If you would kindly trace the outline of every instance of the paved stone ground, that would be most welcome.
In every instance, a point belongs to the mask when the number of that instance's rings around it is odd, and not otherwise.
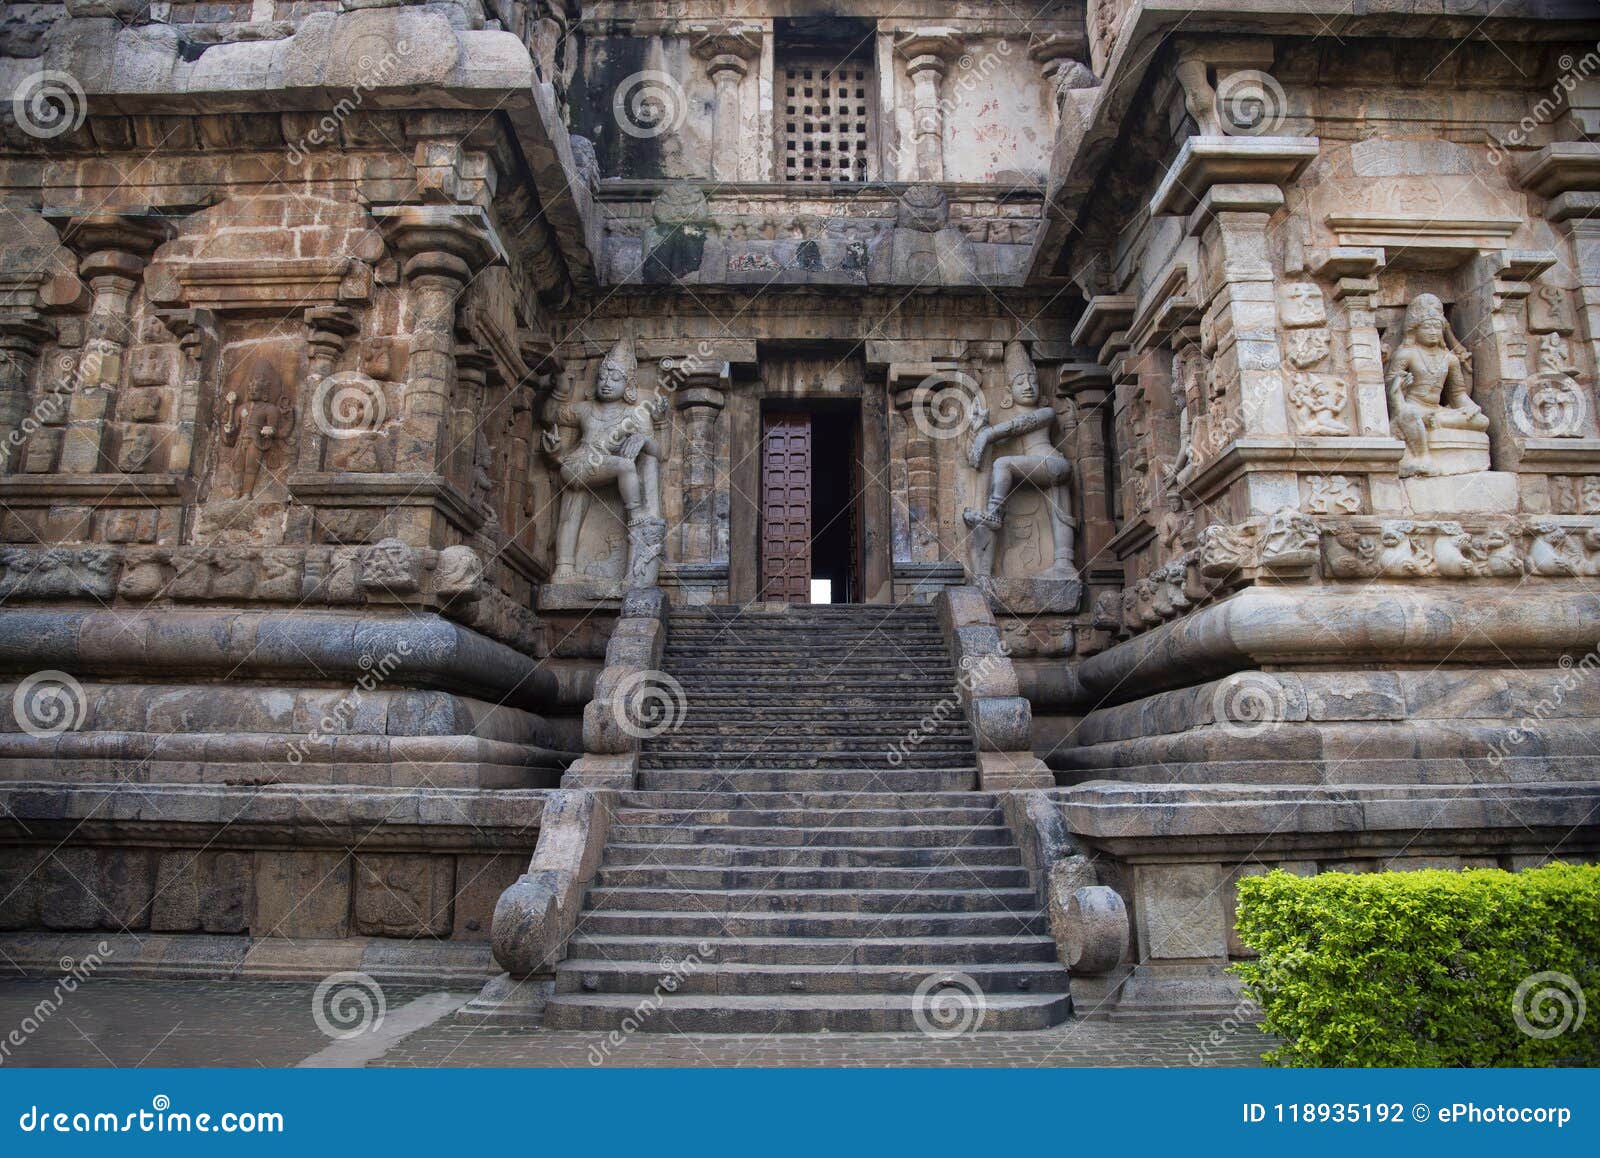
[[[373,1055],[367,1065],[585,1067],[597,1064],[645,1067],[775,1066],[1119,1066],[1259,1065],[1259,1053],[1271,1043],[1252,1027],[1220,1032],[1221,1045],[1206,1046],[1219,1022],[1070,1022],[1049,1030],[1025,1033],[982,1033],[938,1041],[919,1035],[852,1034],[753,1036],[637,1033],[613,1048],[600,1033],[492,1029],[456,1022],[437,998],[413,1006],[431,990],[387,986],[384,991],[389,1024],[432,1020],[390,1042],[356,1043],[344,1056]],[[52,998],[53,982],[0,981],[0,1063],[17,1066],[294,1066],[333,1045],[312,1019],[312,983],[91,980],[41,1018],[39,1004]],[[8,1043],[13,1029],[27,1036],[21,1047]],[[324,1056],[319,1064],[347,1064]]]

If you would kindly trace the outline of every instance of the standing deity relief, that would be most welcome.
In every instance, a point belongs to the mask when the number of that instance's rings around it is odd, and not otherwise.
[[[256,359],[243,372],[243,393],[231,388],[224,396],[220,419],[220,441],[225,450],[228,467],[226,475],[219,469],[218,478],[225,478],[233,496],[246,499],[256,492],[264,465],[269,471],[281,468],[279,449],[286,447],[296,422],[295,410],[276,368],[265,359]]]
[[[1047,506],[1052,537],[1050,565],[1041,573],[1028,578],[1075,579],[1074,544],[1076,521],[1072,513],[1071,464],[1056,446],[1052,434],[1057,422],[1056,410],[1040,402],[1039,376],[1022,342],[1013,340],[1005,347],[1004,362],[1009,392],[1002,408],[1017,410],[1014,416],[995,423],[980,399],[971,416],[972,435],[966,458],[971,469],[981,471],[987,450],[999,446],[988,474],[983,508],[964,510],[963,519],[972,532],[970,566],[974,578],[993,578],[995,568],[995,535],[1006,522],[1008,502],[1020,487],[1029,487],[1043,494]]]
[[[557,522],[555,566],[551,581],[555,586],[584,583],[576,562],[592,499],[614,488],[622,505],[627,531],[627,553],[622,575],[606,585],[605,598],[635,587],[653,586],[658,578],[665,528],[660,495],[660,468],[666,453],[655,427],[665,418],[667,403],[662,397],[641,403],[636,384],[638,368],[631,339],[625,337],[601,360],[591,400],[576,401],[556,395],[541,442],[546,453],[556,462],[562,487]],[[576,441],[569,441],[567,431],[576,431]]]

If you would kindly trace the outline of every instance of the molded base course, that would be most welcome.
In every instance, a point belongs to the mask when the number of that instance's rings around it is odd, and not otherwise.
[[[355,937],[336,940],[299,940],[219,935],[80,933],[0,933],[0,976],[59,979],[68,960],[93,978],[162,978],[320,981],[336,972],[363,972],[380,983],[477,988],[495,969],[487,940],[467,942]]]

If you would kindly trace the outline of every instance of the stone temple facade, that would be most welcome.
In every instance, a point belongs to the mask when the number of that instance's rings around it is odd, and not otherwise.
[[[383,981],[484,985],[470,1016],[605,1029],[669,974],[663,1028],[872,1029],[919,1027],[955,993],[991,1028],[1233,1007],[1233,885],[1243,874],[1531,864],[1600,854],[1600,14],[1585,0],[1062,0],[1018,6],[986,0],[73,0],[6,4],[0,17],[0,962],[33,973],[102,946],[108,974],[312,979],[354,970]]]

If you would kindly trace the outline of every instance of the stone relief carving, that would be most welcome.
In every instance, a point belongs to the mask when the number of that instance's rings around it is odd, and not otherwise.
[[[1560,578],[1600,573],[1600,528],[1590,525],[1575,528],[1547,518],[1523,523],[1512,521],[1472,531],[1456,520],[1385,520],[1374,529],[1347,526],[1323,532],[1322,548],[1328,576],[1336,578],[1401,578],[1432,577],[1449,579],[1541,577]]]
[[[1288,397],[1298,433],[1309,436],[1335,436],[1350,434],[1350,427],[1340,417],[1348,401],[1348,389],[1345,384],[1330,376],[1297,371],[1292,376]]]
[[[1324,327],[1290,330],[1285,334],[1284,349],[1291,364],[1299,370],[1306,370],[1322,362],[1329,354],[1331,345],[1329,333]]]
[[[295,425],[295,410],[276,370],[269,362],[257,359],[247,370],[243,396],[231,389],[224,397],[220,425],[220,441],[231,453],[230,487],[233,495],[246,499],[256,491],[263,465],[275,466],[278,449],[286,445]]]
[[[1308,478],[1304,508],[1312,514],[1355,514],[1362,508],[1362,495],[1360,486],[1354,479],[1341,475],[1322,476],[1316,475]]]
[[[1398,470],[1402,477],[1462,474],[1489,469],[1487,428],[1489,421],[1471,397],[1471,363],[1450,332],[1440,298],[1426,292],[1412,299],[1404,316],[1404,337],[1386,366],[1389,407],[1393,424],[1408,448]]]
[[[655,425],[666,416],[666,399],[640,403],[636,385],[637,365],[631,340],[624,337],[612,348],[599,367],[592,401],[559,404],[542,440],[546,452],[557,462],[563,487],[559,505],[553,585],[568,585],[582,582],[576,563],[584,521],[595,493],[615,486],[624,509],[628,536],[626,560],[616,591],[656,584],[666,524],[661,512],[659,474],[664,451],[655,436]],[[577,444],[567,447],[560,428],[577,428]]]
[[[1021,485],[1032,487],[1043,495],[1047,505],[1052,536],[1051,564],[1035,577],[1049,579],[1075,579],[1074,544],[1076,521],[1072,513],[1071,464],[1053,443],[1051,433],[1057,417],[1053,408],[1041,405],[1037,372],[1022,342],[1013,340],[1005,348],[1005,366],[1009,393],[1006,408],[1019,408],[1017,416],[993,424],[980,400],[972,414],[973,433],[968,450],[968,464],[978,471],[990,446],[1012,444],[1011,453],[997,454],[990,467],[983,509],[965,509],[963,519],[972,532],[970,566],[974,577],[992,577],[995,563],[995,534],[1005,522],[1007,502]]]

